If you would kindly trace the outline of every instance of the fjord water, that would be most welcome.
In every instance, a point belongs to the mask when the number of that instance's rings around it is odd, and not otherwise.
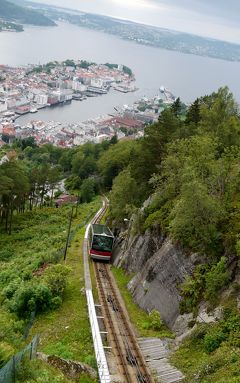
[[[83,102],[75,101],[68,105],[45,109],[39,112],[34,118],[64,122],[76,122],[100,115],[113,112],[114,107],[131,103],[142,96],[153,96],[158,93],[159,87],[163,85],[170,89],[174,94],[186,102],[190,102],[198,97],[215,91],[221,86],[227,85],[233,93],[236,100],[240,103],[240,63],[231,62],[186,54],[146,46],[123,40],[118,37],[60,22],[57,27],[25,27],[25,31],[21,33],[0,32],[0,64],[6,64],[14,66],[25,65],[30,63],[41,64],[54,60],[77,59],[84,59],[98,63],[108,62],[125,64],[132,69],[136,77],[136,84],[139,90],[133,93],[124,94],[112,91],[107,95],[91,98]],[[25,115],[17,121],[24,123],[33,119],[33,115]]]

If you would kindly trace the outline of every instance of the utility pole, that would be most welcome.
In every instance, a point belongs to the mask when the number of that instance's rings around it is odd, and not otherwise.
[[[77,218],[78,207],[80,203],[80,191],[78,194],[78,199],[76,205],[76,214],[75,212]]]
[[[74,205],[72,205],[71,213],[70,216],[68,230],[67,235],[65,248],[64,253],[64,262],[66,259],[67,251],[69,240],[69,238],[71,227],[72,222],[73,214]]]

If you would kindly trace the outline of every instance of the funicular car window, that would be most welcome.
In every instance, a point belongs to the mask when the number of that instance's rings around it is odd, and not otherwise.
[[[113,238],[105,236],[96,236],[96,234],[93,238],[92,247],[93,250],[106,251],[112,251]]]

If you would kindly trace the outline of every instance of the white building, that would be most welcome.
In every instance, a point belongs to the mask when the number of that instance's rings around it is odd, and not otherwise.
[[[1,101],[0,106],[0,113],[3,112],[5,112],[7,109],[7,103],[6,100],[3,104]]]
[[[54,91],[51,93],[55,96],[57,96],[59,102],[67,101],[72,100],[72,95],[73,95],[71,90],[62,90],[58,89],[60,90]]]
[[[35,100],[37,104],[42,105],[46,105],[48,101],[48,95],[46,94],[38,94],[35,96]]]
[[[22,106],[28,104],[29,102],[29,100],[25,97],[21,97],[17,99],[16,102],[16,107]]]
[[[102,88],[104,84],[103,79],[99,78],[92,78],[91,81],[91,86],[99,88]]]
[[[16,99],[14,98],[9,98],[6,100],[7,106],[7,108],[10,109],[16,107]]]
[[[86,91],[87,87],[87,86],[76,80],[75,79],[72,83],[72,89],[76,91],[80,91],[81,92]]]

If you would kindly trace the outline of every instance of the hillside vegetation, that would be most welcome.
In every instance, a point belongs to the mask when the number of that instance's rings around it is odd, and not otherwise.
[[[145,128],[144,137],[138,140],[125,140],[118,143],[115,136],[111,141],[98,144],[89,143],[72,149],[62,149],[47,145],[37,147],[32,139],[16,140],[12,147],[7,146],[1,150],[7,153],[9,159],[0,166],[1,234],[1,292],[2,306],[0,313],[1,328],[9,330],[0,335],[5,349],[2,363],[18,346],[15,342],[22,333],[23,323],[34,308],[40,313],[61,306],[63,291],[56,291],[49,281],[59,273],[66,280],[69,271],[63,267],[59,271],[55,265],[55,255],[64,243],[64,232],[69,215],[69,210],[53,208],[59,180],[64,178],[66,188],[77,195],[81,203],[91,202],[95,195],[103,191],[110,191],[110,208],[108,220],[114,227],[123,227],[125,218],[130,219],[133,213],[137,216],[136,233],[143,233],[158,225],[164,235],[183,248],[187,254],[198,253],[205,262],[196,266],[194,273],[179,287],[182,297],[181,312],[197,314],[199,305],[204,299],[211,309],[220,303],[224,306],[222,319],[214,325],[197,327],[192,335],[180,349],[174,361],[186,372],[186,382],[215,383],[219,382],[236,383],[239,369],[240,325],[237,301],[239,294],[240,216],[240,124],[239,109],[227,87],[212,94],[198,99],[190,106],[184,119],[181,114],[181,103],[179,99],[161,114],[158,122]],[[36,274],[46,262],[52,266],[40,276],[41,283],[36,284]],[[222,293],[229,288],[228,296],[223,299]],[[145,208],[140,208],[146,200]],[[11,235],[14,241],[10,242]]]
[[[129,219],[135,213],[135,233],[142,233],[158,225],[164,235],[170,237],[176,244],[184,249],[186,254],[198,253],[203,261],[196,266],[194,271],[179,288],[181,292],[182,300],[180,305],[181,313],[193,313],[196,317],[200,302],[206,301],[210,310],[220,304],[222,308],[222,319],[214,324],[197,325],[192,335],[183,344],[173,359],[174,363],[186,374],[186,382],[216,383],[239,382],[240,361],[239,278],[240,228],[240,128],[239,109],[228,89],[223,87],[216,93],[196,100],[188,110],[185,122],[180,118],[176,103],[160,115],[159,122],[146,128],[144,138],[125,147],[128,161],[124,162],[121,153],[117,154],[120,172],[113,180],[113,186],[110,195],[110,217],[115,224],[122,226],[125,217]],[[117,168],[111,158],[115,158],[111,149],[100,158],[103,174],[108,175],[107,169],[114,164],[113,170]],[[145,208],[139,209],[147,198],[148,202]]]
[[[38,11],[32,10],[25,7],[20,6],[14,3],[10,2],[6,0],[1,0],[0,3],[0,17],[5,20],[11,21],[15,21],[20,23],[27,24],[42,26],[52,26],[57,25],[52,20],[42,14]]]

